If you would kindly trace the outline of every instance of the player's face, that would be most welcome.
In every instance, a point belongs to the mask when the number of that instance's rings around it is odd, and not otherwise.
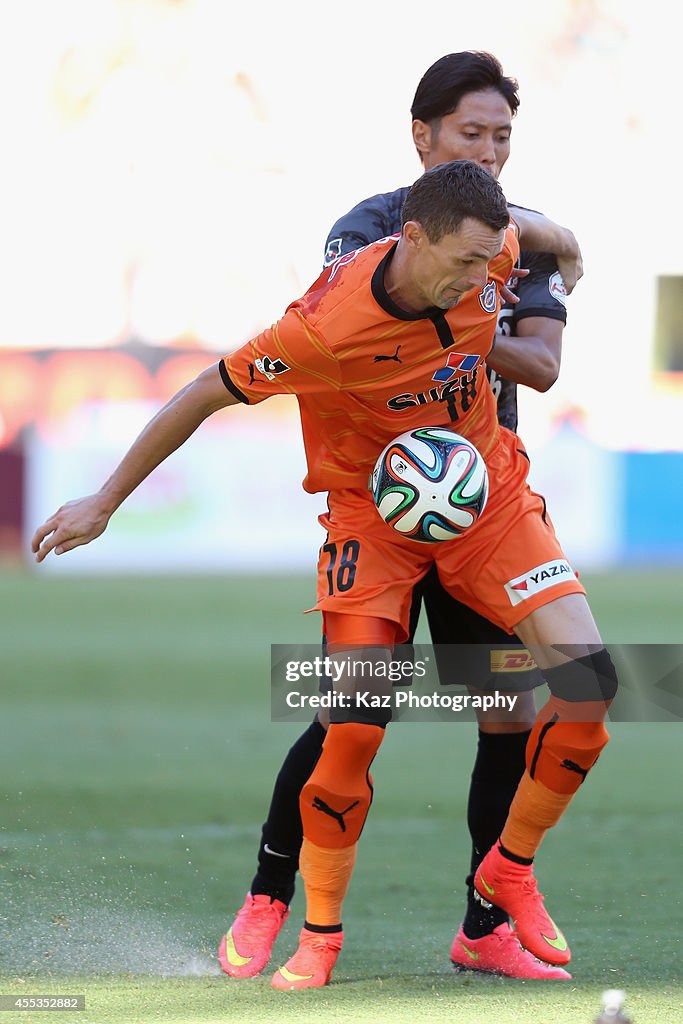
[[[464,95],[454,112],[429,125],[416,121],[413,126],[414,137],[426,170],[441,163],[463,159],[472,160],[498,178],[510,154],[510,139],[512,127],[512,112],[505,98],[494,88]]]
[[[469,217],[461,225],[457,233],[443,236],[436,244],[425,239],[419,250],[414,266],[414,280],[426,305],[446,310],[454,307],[465,293],[474,288],[481,290],[488,281],[488,263],[502,251],[505,237],[505,229],[496,231],[479,221]]]

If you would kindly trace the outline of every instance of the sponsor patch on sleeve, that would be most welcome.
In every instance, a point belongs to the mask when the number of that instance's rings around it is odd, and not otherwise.
[[[328,241],[324,259],[324,266],[327,267],[341,255],[342,245],[342,239],[340,236],[339,238],[335,238]]]
[[[565,308],[567,295],[565,284],[559,270],[550,275],[548,284],[550,295],[562,304]]]
[[[288,371],[290,368],[281,358],[272,359],[265,354],[263,358],[256,358],[254,362],[257,369],[269,380],[274,380],[275,376]],[[250,374],[253,379],[253,371],[250,370]]]
[[[543,591],[575,577],[575,574],[566,560],[561,559],[547,562],[506,583],[504,588],[512,605],[515,606]]]

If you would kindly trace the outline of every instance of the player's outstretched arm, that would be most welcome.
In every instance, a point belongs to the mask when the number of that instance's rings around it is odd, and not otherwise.
[[[488,366],[507,379],[542,392],[548,391],[558,378],[560,368],[564,322],[546,317],[529,317],[518,321],[516,335],[512,336],[497,332],[494,345],[486,360]]]
[[[583,260],[580,248],[573,232],[537,212],[510,205],[510,216],[519,228],[521,247],[526,251],[551,253],[555,256],[560,273],[563,279],[567,294],[571,292],[583,275]]]
[[[112,515],[119,506],[156,467],[185,442],[206,418],[221,408],[238,404],[238,400],[224,387],[218,368],[216,364],[201,373],[196,379],[182,389],[155,415],[135,441],[112,475],[97,493],[65,504],[36,530],[32,540],[32,550],[40,563],[52,549],[58,555],[94,540],[104,532]]]

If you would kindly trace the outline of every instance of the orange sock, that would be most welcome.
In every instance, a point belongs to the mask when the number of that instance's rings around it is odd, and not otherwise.
[[[550,790],[540,782],[531,778],[527,770],[521,779],[511,805],[510,809],[500,840],[503,846],[510,852],[520,857],[533,858],[547,830],[557,823],[571,801],[574,793],[560,793]]]
[[[356,857],[357,844],[339,849],[327,849],[317,846],[309,840],[304,838],[300,854],[300,871],[305,884],[306,898],[306,923],[321,926],[333,926],[341,923],[342,906],[350,881]]]
[[[568,702],[552,695],[541,709],[533,726],[526,748],[526,766],[531,778],[556,793],[571,795],[578,789],[595,763],[610,738],[604,723],[607,706],[606,702]]]
[[[357,842],[366,819],[373,793],[369,768],[384,736],[384,730],[378,726],[354,723],[330,724],[323,746],[321,756],[300,795],[300,807],[304,836],[320,847],[327,849],[349,847]]]
[[[300,860],[300,868],[306,891],[306,921],[310,924],[327,926],[340,924],[342,904],[348,888],[354,865],[358,840],[366,819],[372,797],[372,784],[369,768],[384,736],[384,730],[377,726],[354,723],[330,724],[319,761],[299,797],[304,836]]]

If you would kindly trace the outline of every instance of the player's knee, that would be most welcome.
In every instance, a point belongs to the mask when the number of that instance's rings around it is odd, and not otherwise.
[[[533,726],[536,716],[535,700],[533,691],[522,691],[514,695],[514,706],[502,718],[500,709],[496,708],[489,710],[477,709],[476,713],[479,731],[490,734],[504,734],[528,732]],[[482,694],[486,691],[474,690],[470,688],[469,692],[474,695]]]
[[[608,651],[604,647],[595,653],[576,658],[561,665],[542,671],[552,695],[561,700],[572,704],[602,702],[607,706],[615,698],[618,687],[618,680],[616,670]]]
[[[301,791],[300,806],[304,835],[319,847],[338,848],[352,845],[358,840],[366,819],[373,793],[370,766],[384,735],[384,730],[377,726],[354,723],[330,725],[321,756],[308,780]]]
[[[596,653],[580,657],[543,672],[552,695],[534,725],[527,745],[526,762],[529,775],[555,792],[572,793],[577,790],[597,761],[609,738],[604,722],[607,710],[617,691],[618,684],[616,672],[609,653],[603,649]]]
[[[618,689],[618,678],[615,666],[608,651],[604,647],[601,650],[591,656],[594,669],[596,673],[603,698],[609,704],[616,696]]]

